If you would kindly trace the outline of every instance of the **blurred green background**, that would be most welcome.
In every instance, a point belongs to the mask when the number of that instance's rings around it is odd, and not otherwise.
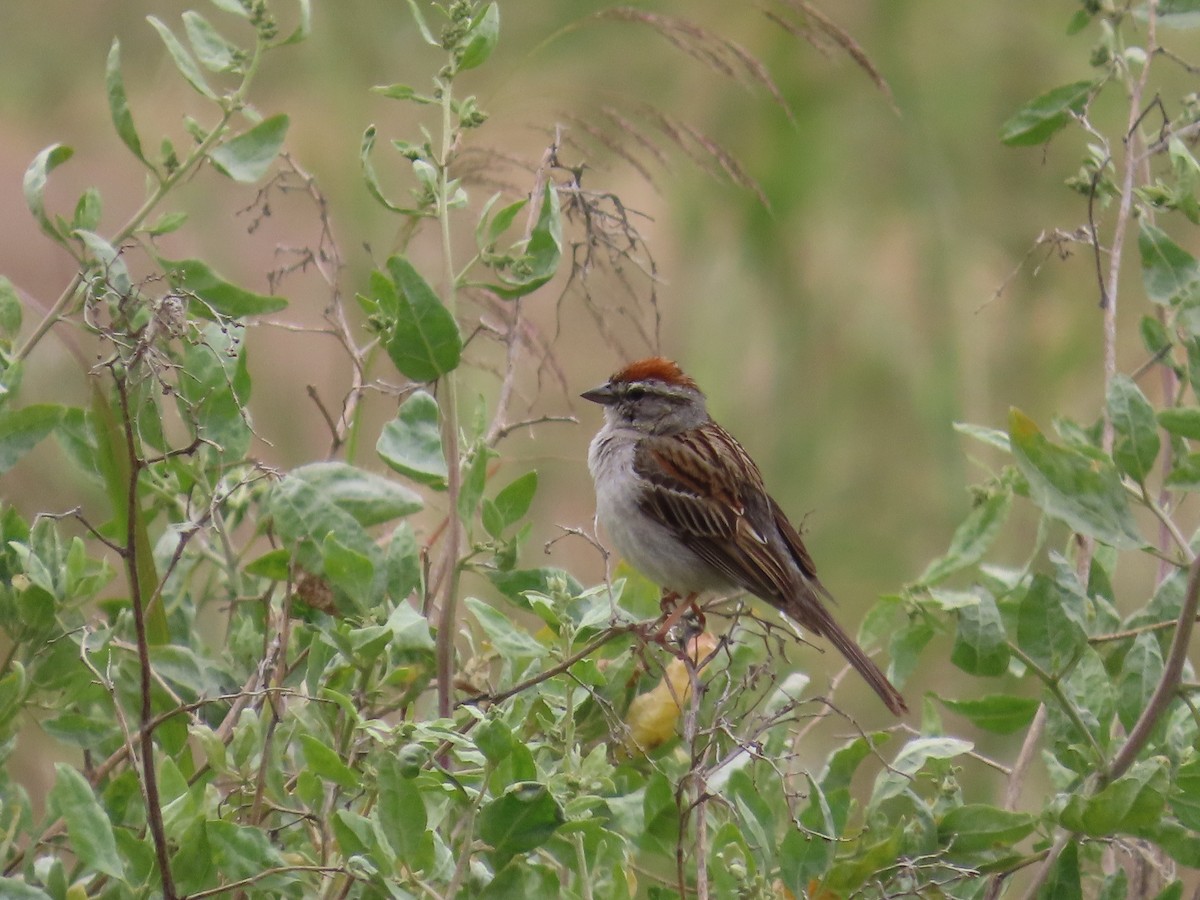
[[[998,129],[1019,105],[1053,86],[1088,77],[1091,34],[1065,35],[1076,3],[844,0],[823,9],[858,42],[894,91],[894,103],[837,47],[818,49],[770,21],[757,6],[693,0],[643,7],[736,40],[768,67],[794,118],[764,91],[736,83],[674,47],[650,26],[594,18],[599,2],[522,0],[502,4],[502,42],[487,66],[464,75],[458,90],[476,93],[492,118],[469,145],[536,164],[558,123],[565,126],[562,159],[586,164],[584,186],[617,193],[635,211],[657,264],[662,353],[677,358],[708,392],[712,412],[752,451],[784,509],[805,522],[809,546],[852,631],[877,595],[895,591],[943,549],[970,501],[966,486],[986,473],[971,461],[982,452],[951,430],[956,419],[1002,427],[1011,404],[1047,425],[1055,412],[1091,422],[1102,400],[1101,326],[1092,258],[1079,247],[1066,260],[1034,243],[1043,230],[1074,230],[1086,220],[1086,202],[1061,185],[1082,158],[1082,140],[1069,132],[1045,148],[1010,149],[999,144]],[[0,208],[5,212],[0,271],[46,308],[72,274],[71,261],[38,232],[21,199],[21,173],[39,149],[57,140],[76,147],[76,157],[51,177],[50,202],[65,212],[88,184],[101,188],[109,232],[141,203],[144,176],[113,134],[105,104],[103,67],[112,37],[120,37],[130,104],[146,145],[165,133],[183,145],[182,115],[213,116],[176,74],[146,14],[173,25],[191,4],[224,28],[231,20],[204,3],[5,0],[0,6]],[[365,126],[376,122],[383,138],[416,139],[422,111],[369,93],[371,85],[403,82],[424,90],[438,57],[418,40],[405,2],[318,2],[311,41],[269,56],[253,99],[259,111],[292,115],[288,151],[322,186],[346,265],[340,287],[349,299],[394,243],[398,223],[367,195],[360,176],[358,146]],[[599,416],[575,396],[648,347],[629,317],[653,330],[653,310],[629,305],[612,282],[597,281],[592,294],[622,346],[607,344],[578,294],[550,285],[524,307],[551,347],[563,378],[525,376],[517,411],[580,417],[581,425],[546,425],[505,449],[513,471],[532,464],[543,477],[526,562],[543,564],[541,545],[563,525],[591,525],[592,499],[584,455]],[[312,382],[335,408],[347,382],[345,357],[328,337],[268,327],[250,336],[258,456],[285,468],[325,456],[329,437],[304,387]],[[313,206],[299,196],[271,197],[271,217],[248,235],[254,191],[205,170],[168,207],[189,209],[191,224],[163,245],[177,255],[204,257],[231,280],[264,293],[280,247],[312,245],[318,229]],[[645,122],[647,107],[692,124],[735,158],[769,200],[705,171],[660,136],[661,160],[598,111],[609,107]],[[98,492],[62,470],[67,463],[49,443],[0,480],[0,495],[27,514],[102,502]],[[30,365],[21,402],[82,400],[86,378],[53,338],[42,343]],[[279,321],[316,326],[329,294],[311,273],[282,285],[292,305]],[[1133,290],[1123,297],[1121,365],[1128,371],[1142,360],[1134,325],[1146,302]],[[494,393],[495,348],[476,343],[467,395]],[[556,544],[552,561],[598,579],[597,556],[579,541]],[[925,668],[906,691],[912,700],[948,670],[947,643],[934,643]],[[394,194],[406,186],[403,163],[381,139],[375,163]],[[653,183],[588,136],[588,122],[640,159]],[[1034,519],[1017,518],[1012,561],[1028,552]],[[491,179],[527,191],[532,175],[511,164]],[[419,237],[413,249],[433,280],[439,271],[429,241]],[[396,401],[375,396],[368,411],[376,425],[392,415]],[[474,219],[462,215],[460,260],[466,259]],[[868,719],[878,712],[858,685],[848,688]],[[1186,33],[1164,36],[1185,57],[1196,41]],[[814,670],[840,666],[834,654],[808,654]],[[472,182],[473,210],[494,189]],[[360,461],[377,467],[370,430]]]

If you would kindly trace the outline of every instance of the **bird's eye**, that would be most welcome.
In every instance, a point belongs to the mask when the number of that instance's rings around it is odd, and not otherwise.
[[[636,385],[629,388],[626,393],[627,399],[635,401],[643,399],[646,394],[646,390],[642,387]]]

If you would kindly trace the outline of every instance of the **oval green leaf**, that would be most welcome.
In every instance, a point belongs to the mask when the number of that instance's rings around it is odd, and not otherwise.
[[[278,155],[286,136],[290,120],[286,114],[279,114],[264,120],[245,132],[223,143],[209,154],[209,159],[217,170],[238,182],[253,183],[263,178]]]
[[[386,264],[398,294],[397,314],[385,346],[396,368],[408,378],[420,382],[431,382],[455,369],[460,362],[462,343],[457,323],[433,290],[406,258],[394,256]]]
[[[1014,456],[1021,472],[1029,483],[1031,498],[1047,515],[1061,521],[1078,533],[1092,537],[1117,549],[1135,549],[1146,545],[1138,533],[1119,474],[1110,460],[1072,448],[1055,445],[1045,438],[1032,420],[1015,408],[1010,411],[1009,432]]]
[[[420,483],[442,490],[446,487],[448,469],[442,446],[437,401],[426,391],[416,391],[402,403],[395,418],[384,426],[376,446],[377,452],[390,468]]]
[[[1121,373],[1111,379],[1107,393],[1107,406],[1115,434],[1113,458],[1119,469],[1138,483],[1142,483],[1150,472],[1158,456],[1160,444],[1154,410],[1134,381]]]
[[[1043,143],[1067,124],[1072,113],[1077,113],[1082,110],[1095,86],[1094,81],[1080,81],[1058,87],[1039,96],[1022,107],[1001,127],[1001,143],[1012,146],[1036,145]]]
[[[287,300],[281,297],[256,294],[238,287],[224,280],[204,261],[197,259],[171,260],[159,257],[158,262],[165,272],[172,287],[189,295],[191,312],[204,318],[213,319],[222,316],[236,318],[279,311],[287,306]]]
[[[480,836],[491,847],[497,870],[516,854],[527,852],[543,845],[566,820],[562,810],[545,785],[533,781],[511,785],[502,796],[484,806],[480,814]]]
[[[74,152],[71,147],[60,144],[52,144],[38,153],[25,172],[23,182],[23,191],[28,208],[38,222],[44,233],[61,243],[66,239],[47,216],[44,204],[44,193],[49,173],[70,158]]]
[[[1157,414],[1157,421],[1167,431],[1185,438],[1196,440],[1200,440],[1200,408],[1192,407],[1176,407],[1162,410]]]

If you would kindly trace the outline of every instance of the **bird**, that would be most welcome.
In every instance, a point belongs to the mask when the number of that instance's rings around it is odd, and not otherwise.
[[[907,713],[905,699],[878,667],[833,618],[826,603],[834,598],[817,577],[815,565],[798,531],[766,489],[759,468],[741,444],[709,415],[705,393],[674,361],[657,356],[633,362],[581,397],[604,407],[604,423],[589,445],[588,464],[596,492],[596,517],[621,555],[636,569],[663,588],[664,602],[684,596],[692,604],[701,592],[739,589],[762,599],[811,632],[830,641],[897,717]]]

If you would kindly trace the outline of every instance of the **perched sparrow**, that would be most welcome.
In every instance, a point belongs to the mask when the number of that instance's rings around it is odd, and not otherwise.
[[[828,638],[897,716],[908,711],[903,697],[853,639],[837,625],[822,600],[833,598],[817,578],[814,565],[797,530],[766,491],[760,471],[741,445],[708,415],[704,393],[674,362],[657,357],[631,364],[602,385],[581,395],[605,407],[605,423],[590,444],[588,463],[597,490],[597,515],[616,547],[630,563],[669,592],[695,596],[701,591],[739,588],[765,600],[814,633]]]

